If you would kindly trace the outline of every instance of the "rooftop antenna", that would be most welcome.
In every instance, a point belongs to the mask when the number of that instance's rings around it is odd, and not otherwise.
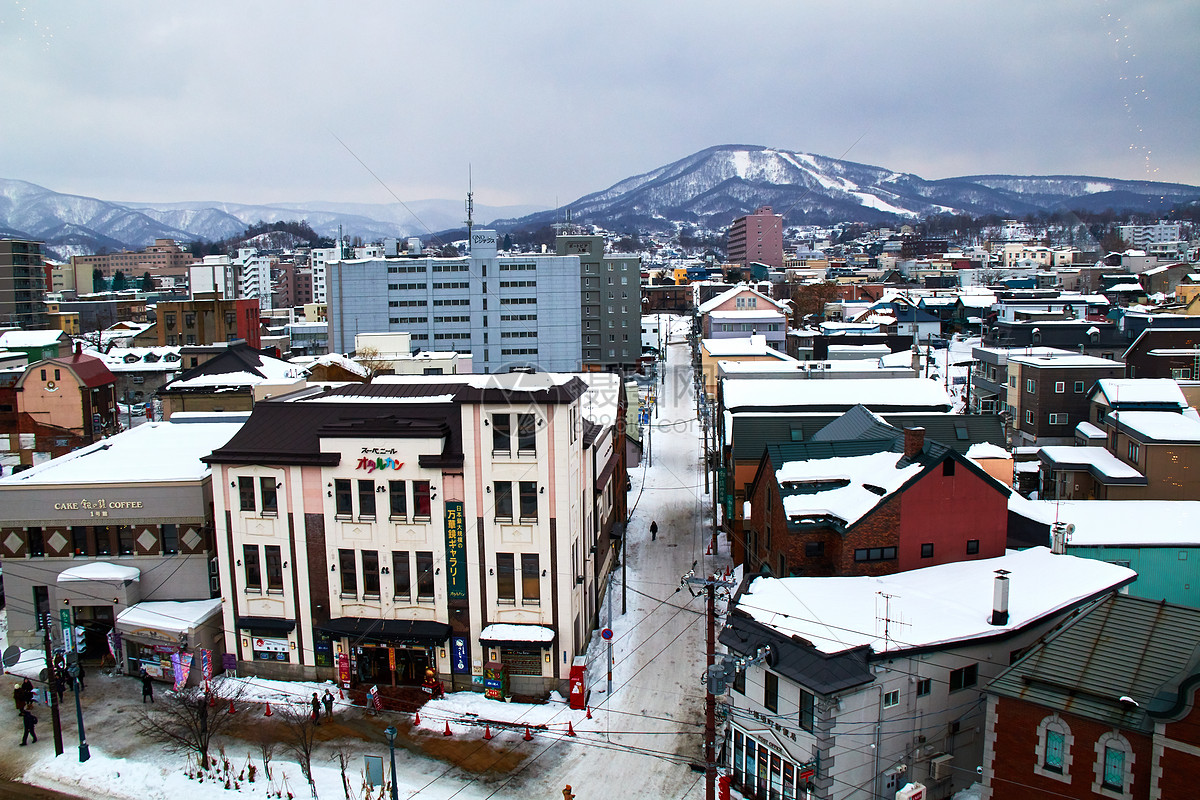
[[[909,624],[898,618],[894,619],[890,617],[890,601],[898,596],[880,591],[875,593],[884,600],[884,612],[882,620],[884,628],[884,633],[885,651],[887,650],[891,641],[891,628],[893,624],[897,626],[906,626]]]
[[[471,166],[469,163],[469,186],[465,204],[467,218],[465,222],[468,232],[467,243],[468,251],[470,251],[472,238],[473,224],[473,175]]]

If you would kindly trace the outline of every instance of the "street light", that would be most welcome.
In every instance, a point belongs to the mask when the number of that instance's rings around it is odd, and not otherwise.
[[[390,725],[383,731],[389,744],[390,753],[391,775],[391,800],[398,800],[398,793],[396,779],[396,769],[394,743],[397,733],[397,729]]]

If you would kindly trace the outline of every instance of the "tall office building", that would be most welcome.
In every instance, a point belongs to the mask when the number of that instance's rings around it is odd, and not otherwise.
[[[727,242],[727,257],[729,262],[746,266],[752,263],[760,263],[776,269],[783,269],[782,224],[783,216],[775,214],[770,206],[761,206],[754,213],[736,219],[729,228]]]
[[[580,295],[582,346],[581,368],[585,371],[627,371],[635,368],[641,353],[640,331],[641,315],[640,260],[636,255],[604,255],[604,238],[597,235],[561,235],[556,238],[556,252],[560,255],[578,256],[580,263]]]
[[[0,326],[17,326],[27,330],[48,328],[49,322],[44,301],[46,273],[41,242],[23,240],[5,239],[0,241]]]

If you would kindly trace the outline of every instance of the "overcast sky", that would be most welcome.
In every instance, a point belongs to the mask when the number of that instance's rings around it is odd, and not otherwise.
[[[610,0],[586,3],[520,2],[93,2],[8,0],[0,9],[0,177],[24,179],[58,191],[125,201],[215,200],[252,203],[327,200],[379,203],[406,200],[462,197],[472,165],[477,203],[555,206],[714,145],[740,142],[817,153],[937,178],[979,173],[1079,174],[1200,184],[1200,4],[1194,0],[929,2],[673,2]]]

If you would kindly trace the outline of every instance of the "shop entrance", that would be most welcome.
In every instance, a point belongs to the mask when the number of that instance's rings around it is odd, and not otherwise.
[[[98,664],[111,662],[112,658],[108,646],[108,634],[114,628],[114,616],[112,606],[74,606],[74,622],[77,634],[82,630],[79,658],[88,664]]]
[[[358,682],[365,684],[376,684],[382,686],[420,685],[425,677],[425,670],[434,663],[429,648],[411,645],[400,646],[376,644],[363,644],[357,658]]]

